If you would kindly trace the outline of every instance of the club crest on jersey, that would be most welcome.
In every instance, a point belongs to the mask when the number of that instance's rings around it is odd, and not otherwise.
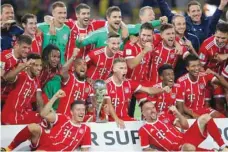
[[[89,88],[85,88],[85,92],[88,93],[89,92]]]
[[[170,57],[170,58],[174,59],[172,58],[175,58],[175,54],[171,54]]]
[[[130,49],[126,49],[126,55],[131,55],[132,54],[132,50]]]
[[[64,34],[63,37],[64,41],[65,40],[68,38],[67,34]]]
[[[84,133],[84,129],[80,128],[79,133],[82,134]]]
[[[174,92],[171,96],[172,99],[175,99],[176,98],[176,94]]]
[[[169,123],[169,119],[167,118],[162,121],[165,123]]]
[[[129,93],[129,91],[130,93],[129,88],[125,88],[125,93]]]
[[[200,86],[200,89],[204,89],[205,87],[205,85],[204,84],[200,84],[199,88]]]

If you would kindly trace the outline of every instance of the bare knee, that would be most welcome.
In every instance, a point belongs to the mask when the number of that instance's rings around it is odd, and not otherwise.
[[[199,123],[202,124],[207,124],[207,123],[212,117],[208,114],[205,114],[201,115],[198,119]]]
[[[33,123],[31,124],[30,125],[29,123],[28,128],[32,135],[38,135],[42,132],[41,131],[40,125]]]
[[[191,144],[186,143],[188,144],[184,144],[182,147],[182,151],[195,151],[196,149],[197,148],[193,145]]]

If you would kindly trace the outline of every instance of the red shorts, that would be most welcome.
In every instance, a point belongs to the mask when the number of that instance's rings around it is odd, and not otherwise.
[[[28,111],[24,113],[14,113],[16,112],[10,113],[8,114],[4,112],[3,114],[2,112],[2,123],[5,124],[12,124],[10,125],[17,124],[26,124],[35,123],[39,123],[43,120],[42,119],[39,114],[40,113],[38,113],[34,111]]]
[[[186,143],[194,145],[196,147],[198,147],[199,144],[207,138],[207,129],[205,128],[203,133],[200,132],[202,131],[200,131],[198,123],[199,123],[197,119],[193,124],[184,134],[182,142],[182,146],[184,144],[188,144]]]
[[[191,109],[194,113],[195,113],[199,115],[207,114],[211,114],[211,113],[215,112],[215,110],[211,108],[207,107],[201,107],[203,108]]]
[[[45,130],[42,126],[41,129],[41,133],[40,137],[36,143],[32,143],[30,147],[34,150],[38,150],[51,151],[58,151],[58,149],[56,149],[56,147],[52,145],[53,142],[48,133],[47,134]]]

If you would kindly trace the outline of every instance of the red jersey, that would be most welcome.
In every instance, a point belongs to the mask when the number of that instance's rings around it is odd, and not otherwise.
[[[151,53],[152,55],[152,61],[149,74],[149,79],[154,83],[159,83],[161,81],[158,74],[158,70],[161,66],[165,64],[169,64],[172,65],[173,69],[176,65],[176,63],[178,59],[179,55],[176,54],[176,52],[175,48],[171,49],[168,48],[164,46],[162,42],[160,42]],[[182,51],[183,51],[182,57],[187,56],[187,54],[189,54],[186,47],[184,47]]]
[[[127,78],[134,80],[148,80],[148,76],[149,68],[151,57],[151,53],[149,52],[146,54],[145,54],[139,65],[138,65],[133,69],[128,68]],[[125,45],[124,50],[124,55],[125,59],[132,59],[134,58],[143,51],[143,47],[142,49],[137,43],[133,44],[132,44],[129,42]]]
[[[17,66],[17,64],[21,62],[22,63],[23,61],[19,59],[17,59],[14,55],[14,50],[12,49],[8,49],[10,50],[5,50],[2,52],[1,53],[1,67],[5,72],[6,73],[8,72]],[[12,89],[13,88],[13,84],[8,83],[2,79],[1,86],[1,100],[6,100],[7,97],[9,93]]]
[[[199,57],[202,64],[204,65],[205,69],[209,68],[218,73],[221,74],[222,71],[225,67],[228,62],[226,61],[228,60],[222,61],[224,62],[219,62],[216,60],[214,58],[216,54],[228,54],[228,44],[227,44],[223,47],[218,47],[216,43],[215,38],[214,36],[211,36],[203,42],[200,48]]]
[[[83,124],[77,125],[72,122],[66,115],[58,114],[56,114],[56,122],[54,122],[53,126],[51,129],[49,134],[45,132],[43,128],[42,130],[42,134],[37,144],[38,146],[37,150],[54,151],[73,151],[80,147],[90,147],[91,145],[91,131],[89,127],[87,125]]]
[[[43,40],[42,35],[35,35],[35,37],[32,41],[31,52],[36,53],[41,55],[42,51],[42,46]]]
[[[43,88],[48,81],[52,79],[55,75],[59,75],[60,74],[60,70],[58,68],[54,68],[44,67],[46,68],[42,68],[41,74],[39,76],[41,88]]]
[[[40,90],[39,80],[35,78],[33,80],[26,72],[22,71],[17,77],[17,80],[16,80],[14,89],[10,92],[7,99],[5,104],[3,108],[2,114],[2,118],[6,118],[5,117],[10,120],[14,120],[14,122],[10,122],[16,124],[19,122],[19,121],[24,119],[23,115],[30,111],[32,111],[32,107],[31,105],[32,99],[35,94],[37,90]]]
[[[112,57],[108,57],[106,53],[106,47],[104,47],[97,49],[93,50],[87,55],[85,59],[87,63],[88,67],[87,74],[87,76],[93,79],[93,80],[100,79],[107,80],[112,70],[113,64],[114,59],[122,56],[123,55],[121,51],[119,51]]]
[[[66,94],[66,96],[60,99],[59,105],[57,111],[60,113],[65,114],[69,116],[71,116],[70,111],[70,107],[71,103],[75,101],[76,100],[81,100],[86,102],[89,96],[93,96],[94,95],[94,91],[92,87],[86,80],[84,81],[79,81],[72,72],[71,74],[70,72],[68,81],[62,85],[62,89]]]
[[[92,20],[87,27],[88,28],[81,28],[76,24],[74,20],[70,19],[64,24],[68,25],[71,30],[70,37],[66,48],[65,57],[67,61],[72,55],[73,51],[73,50],[76,46],[76,41],[77,37],[84,36],[84,37],[89,34],[89,33],[94,31],[100,28],[105,26],[106,22],[107,21],[101,20]],[[80,49],[80,53],[79,51],[78,57],[80,57],[85,58],[85,57],[92,48],[93,50],[93,45],[88,45]]]
[[[188,73],[178,79],[178,82],[180,86],[180,88],[177,94],[177,101],[184,102],[187,108],[189,108],[195,111],[196,110],[204,108],[206,108],[205,101],[205,97],[206,87],[207,87],[209,82],[214,80],[212,80],[214,76],[211,74],[200,73],[198,77],[197,81],[193,82],[190,80],[189,75]]]
[[[167,114],[161,113],[163,114],[159,115],[156,121],[151,123],[147,123],[142,126],[139,130],[139,136],[142,148],[149,148],[151,144],[160,150],[171,151],[179,151],[181,147],[181,141],[183,138],[183,133],[180,132],[173,124],[174,124],[176,119],[175,118],[172,114]]]
[[[128,107],[129,103],[131,100],[133,93],[137,91],[142,87],[138,82],[131,80],[126,80],[120,85],[115,84],[113,77],[110,77],[110,78],[106,80],[107,90],[108,92],[106,98],[108,98],[110,99],[112,104],[114,107],[116,113],[119,118],[121,119],[125,117],[129,117],[128,114]]]
[[[162,111],[166,112],[168,111],[170,106],[174,105],[175,107],[176,103],[176,98],[178,90],[179,88],[180,90],[180,85],[178,84],[174,84],[169,93],[164,92],[162,93],[161,93],[151,96],[146,97],[149,98],[147,99],[155,103],[156,108],[158,112],[164,112]],[[153,86],[153,87],[158,88],[162,88],[162,83],[163,82],[159,83]]]
[[[228,65],[225,65],[227,66],[223,69],[222,74],[227,80],[228,78]]]

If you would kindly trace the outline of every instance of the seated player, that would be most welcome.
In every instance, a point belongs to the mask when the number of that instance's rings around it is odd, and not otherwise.
[[[213,109],[206,106],[205,101],[205,93],[209,83],[213,83],[217,84],[219,83],[217,79],[215,78],[213,74],[200,73],[200,70],[201,66],[199,58],[193,55],[188,55],[185,60],[186,64],[186,68],[188,71],[188,73],[179,78],[178,81],[180,88],[177,94],[177,102],[178,110],[179,110],[184,114],[191,117],[196,118],[203,114],[207,114],[206,113],[211,115],[211,117],[224,117],[221,113]],[[223,85],[222,83],[219,84]]]
[[[36,96],[36,100],[38,107],[38,111],[42,108],[43,104],[43,101],[41,95],[40,83],[39,82],[38,77],[42,69],[42,63],[40,55],[36,54],[29,54],[27,58],[28,61],[25,63],[18,64],[18,66],[14,69],[7,73],[7,74],[5,78],[8,82],[10,82],[14,83],[15,87],[13,89],[9,94],[5,104],[2,111],[2,123],[5,124],[20,124],[37,123],[41,122],[41,118],[37,112],[32,110],[32,102],[33,96],[37,95]]]
[[[31,149],[39,151],[73,151],[79,148],[83,151],[88,151],[91,144],[91,133],[90,128],[86,125],[81,123],[85,114],[85,107],[84,102],[80,101],[75,101],[70,105],[71,109],[71,118],[67,117],[66,115],[55,113],[52,108],[53,104],[57,99],[66,96],[65,91],[59,90],[53,97],[44,107],[41,111],[40,114],[46,121],[52,124],[52,128],[50,129],[49,134],[45,129],[45,128],[40,125],[36,124],[30,124],[23,129],[18,133],[14,139],[7,148],[2,148],[3,150],[8,151],[15,149],[19,145],[27,140],[31,140]]]
[[[132,96],[135,92],[139,91],[144,92],[150,94],[155,94],[160,93],[164,91],[169,91],[169,87],[160,88],[146,87],[142,86],[139,82],[127,79],[126,80],[127,68],[127,64],[125,59],[123,58],[118,58],[114,60],[113,67],[113,74],[110,78],[106,80],[107,90],[107,94],[106,99],[110,101],[114,108],[118,118],[119,118],[126,121],[131,121],[135,120],[135,119],[129,116],[128,113],[128,106]],[[110,116],[109,119],[111,121],[113,120]]]
[[[162,113],[158,114],[155,107],[153,103],[149,101],[141,102],[142,113],[145,118],[146,122],[139,130],[139,135],[141,146],[143,151],[152,151],[156,150],[169,151],[203,151],[207,150],[198,147],[201,142],[205,140],[209,133],[223,151],[228,150],[225,144],[217,127],[213,119],[207,114],[200,116],[193,124],[190,128],[187,119],[177,110],[175,106],[170,106],[170,113]],[[184,134],[175,127],[175,126],[179,127],[183,129],[188,129]]]

